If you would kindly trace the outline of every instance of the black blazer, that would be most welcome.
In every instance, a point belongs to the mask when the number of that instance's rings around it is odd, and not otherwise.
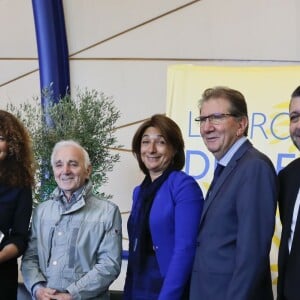
[[[300,157],[292,162],[282,170],[278,174],[280,186],[279,191],[279,211],[282,224],[282,231],[278,259],[278,273],[277,296],[278,300],[286,299],[291,300],[295,299],[299,300],[300,290],[300,284],[299,280],[300,274],[300,249],[292,249],[299,253],[298,257],[293,257],[289,255],[288,246],[288,240],[290,235],[290,231],[294,206],[300,185]],[[293,248],[300,244],[300,236],[294,235]]]

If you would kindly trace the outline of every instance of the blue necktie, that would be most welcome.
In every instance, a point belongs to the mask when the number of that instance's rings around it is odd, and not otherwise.
[[[214,175],[213,179],[209,188],[208,193],[211,191],[217,180],[220,175],[225,167],[226,166],[220,165],[222,164],[217,164],[217,167],[215,168]]]

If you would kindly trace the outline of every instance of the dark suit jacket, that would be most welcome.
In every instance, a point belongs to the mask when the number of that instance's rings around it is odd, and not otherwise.
[[[279,195],[279,207],[280,217],[282,224],[282,232],[278,260],[278,269],[279,273],[277,291],[278,299],[283,299],[284,293],[287,300],[300,299],[300,248],[294,249],[300,241],[300,236],[294,235],[292,251],[297,251],[299,254],[294,257],[290,257],[288,249],[288,240],[290,235],[290,231],[294,206],[300,185],[300,159],[296,159],[283,169],[279,173],[280,190]]]
[[[277,196],[277,177],[272,163],[269,158],[254,148],[248,140],[238,149],[223,171],[211,192],[205,201],[198,234],[197,247],[191,281],[190,300],[264,300],[273,299],[269,255],[275,223],[275,216]]]

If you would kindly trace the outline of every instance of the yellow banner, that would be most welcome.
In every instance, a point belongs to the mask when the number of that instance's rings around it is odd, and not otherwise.
[[[298,151],[293,145],[289,137],[289,129],[288,106],[291,94],[300,83],[300,67],[296,66],[264,67],[225,67],[182,65],[176,65],[168,67],[167,105],[167,115],[177,122],[182,130],[186,145],[186,160],[185,171],[196,179],[205,194],[211,181],[215,162],[213,157],[207,150],[200,136],[199,125],[194,120],[199,114],[198,103],[203,91],[207,88],[218,86],[225,86],[241,91],[245,97],[248,105],[249,127],[248,137],[257,148],[269,156],[278,171],[297,157]],[[277,255],[281,229],[278,217],[271,253],[273,283],[276,284],[277,274]]]

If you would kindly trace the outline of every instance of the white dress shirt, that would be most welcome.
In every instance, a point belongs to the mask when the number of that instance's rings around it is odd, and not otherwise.
[[[296,200],[294,207],[292,219],[291,226],[290,236],[288,242],[289,253],[291,250],[292,244],[295,230],[297,218],[299,209],[300,201],[300,190],[299,188]]]

